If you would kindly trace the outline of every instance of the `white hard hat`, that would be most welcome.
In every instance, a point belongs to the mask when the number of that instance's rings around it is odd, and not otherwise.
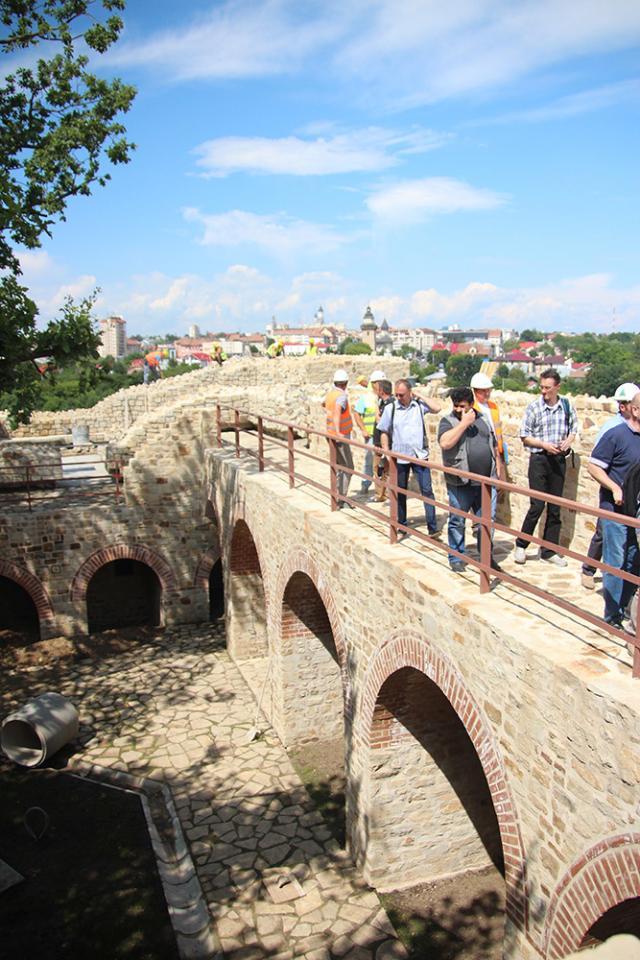
[[[614,400],[621,402],[628,402],[632,400],[636,394],[640,392],[640,387],[632,382],[627,382],[620,385],[616,390],[614,396]]]
[[[470,383],[471,389],[493,389],[493,384],[490,378],[485,373],[478,372],[472,376]]]
[[[341,383],[348,382],[349,378],[349,375],[346,370],[342,369],[335,370],[333,377],[333,383]]]
[[[370,382],[376,382],[388,379],[386,375],[381,369],[375,369],[369,378]]]

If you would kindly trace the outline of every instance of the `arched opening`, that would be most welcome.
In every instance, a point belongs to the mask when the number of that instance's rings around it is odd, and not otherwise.
[[[36,605],[28,592],[11,578],[0,576],[0,637],[4,642],[29,643],[40,640],[40,625]]]
[[[582,941],[580,949],[590,948],[609,939],[618,934],[631,934],[640,940],[640,897],[632,897],[610,908],[592,925]]]
[[[324,603],[310,576],[298,570],[289,580],[283,594],[281,616],[282,737],[295,764],[299,767],[310,791],[321,807],[338,841],[343,845],[345,840],[345,807],[344,712],[342,676],[339,657],[330,620]]]
[[[240,519],[235,526],[231,542],[229,557],[229,574],[226,611],[227,644],[230,653],[234,658],[243,660],[266,657],[268,650],[266,626],[266,606],[261,566],[255,542],[247,524]]]
[[[447,931],[446,946],[462,951],[462,944],[470,944],[469,956],[500,957],[504,932],[504,860],[499,825],[482,764],[464,725],[441,689],[417,668],[403,667],[390,674],[378,690],[369,733],[370,755],[367,854],[368,877],[373,885],[388,891],[412,887],[406,898],[417,924],[425,925],[424,949],[434,947],[440,931]]]
[[[158,576],[146,563],[132,559],[118,559],[107,563],[99,568],[88,583],[86,595],[88,631],[94,633],[110,629],[138,626],[159,626],[161,622],[161,586]]]
[[[223,617],[225,612],[224,593],[223,572],[222,561],[220,557],[213,565],[209,574],[209,618],[211,622],[217,622]]]

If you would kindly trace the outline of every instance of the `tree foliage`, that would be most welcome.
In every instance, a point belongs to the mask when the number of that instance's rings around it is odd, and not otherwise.
[[[447,386],[452,387],[468,386],[471,378],[475,373],[479,371],[482,363],[482,357],[467,354],[453,354],[446,362],[445,370],[447,377]]]
[[[0,93],[0,390],[11,395],[12,421],[26,421],[40,390],[36,357],[49,357],[57,368],[74,361],[95,359],[98,340],[91,321],[92,297],[77,305],[67,300],[58,317],[41,330],[37,328],[38,309],[18,280],[20,275],[19,248],[36,249],[58,221],[65,219],[66,206],[72,197],[89,195],[94,185],[104,185],[110,178],[103,165],[127,163],[132,149],[118,116],[128,111],[136,92],[118,80],[102,80],[88,70],[90,57],[104,53],[117,39],[123,24],[117,12],[123,10],[125,0],[0,0],[0,16],[3,26],[0,49],[5,58]],[[34,51],[45,56],[32,58]]]
[[[355,340],[351,337],[347,337],[339,344],[337,352],[340,354],[349,355],[368,355],[372,353],[371,348],[368,344]]]

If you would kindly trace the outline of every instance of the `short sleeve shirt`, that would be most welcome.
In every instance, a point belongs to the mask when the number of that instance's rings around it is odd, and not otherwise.
[[[631,467],[640,462],[640,434],[633,431],[624,420],[620,425],[614,427],[603,434],[596,444],[589,459],[591,463],[602,468],[615,483],[622,487],[627,473]],[[615,510],[612,491],[600,486],[600,507],[604,509]]]

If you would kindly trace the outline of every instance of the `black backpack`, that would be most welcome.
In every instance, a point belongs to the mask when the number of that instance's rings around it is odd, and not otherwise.
[[[624,514],[635,517],[639,513],[640,503],[640,462],[635,464],[628,470],[623,483],[623,498],[622,509]]]

